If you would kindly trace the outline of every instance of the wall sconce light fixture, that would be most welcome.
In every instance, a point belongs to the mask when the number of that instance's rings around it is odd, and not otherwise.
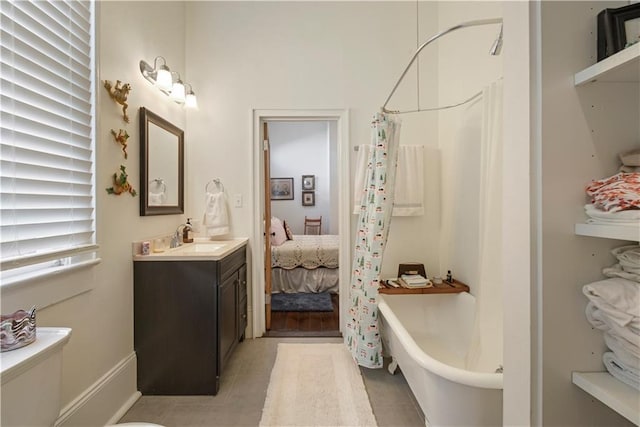
[[[186,93],[185,102],[185,106],[191,108],[197,108],[197,101],[196,96],[190,84],[186,82],[185,87],[188,85],[188,90]]]
[[[190,108],[197,108],[197,102],[191,85],[182,81],[179,73],[170,70],[166,63],[165,57],[157,56],[154,60],[153,67],[144,60],[140,60],[139,66],[143,77],[168,96],[171,100]],[[186,90],[186,85],[190,86],[188,92]],[[158,65],[160,59],[162,63]]]

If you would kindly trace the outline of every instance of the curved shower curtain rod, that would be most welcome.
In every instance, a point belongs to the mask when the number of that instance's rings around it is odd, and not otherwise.
[[[433,36],[421,45],[416,51],[395,85],[381,108],[382,113],[393,113],[398,114],[425,111],[432,111],[453,108],[464,104],[478,97],[482,92],[477,93],[463,101],[455,104],[439,107],[421,109],[405,111],[387,110],[386,107],[394,93],[423,48],[439,38],[447,34],[460,29],[469,27],[493,24],[502,24],[502,18],[489,18],[464,22],[449,28]],[[498,36],[491,49],[491,54],[495,55],[499,54],[501,48],[503,32],[502,31],[502,25]]]

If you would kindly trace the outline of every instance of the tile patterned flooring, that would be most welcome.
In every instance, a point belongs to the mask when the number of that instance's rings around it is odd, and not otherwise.
[[[206,426],[211,427],[258,426],[260,420],[272,368],[276,357],[278,342],[342,342],[341,338],[261,338],[246,340],[237,347],[231,361],[221,379],[220,392],[215,396],[142,396],[119,422],[140,422],[144,421],[170,427]],[[372,369],[361,368],[362,374],[376,420],[379,427],[424,427],[424,417],[409,388],[401,372],[391,375],[384,369]]]

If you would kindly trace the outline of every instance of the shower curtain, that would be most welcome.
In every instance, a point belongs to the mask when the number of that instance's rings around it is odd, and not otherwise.
[[[470,349],[467,355],[467,366],[483,372],[492,372],[502,364],[503,343],[502,248],[502,115],[502,81],[500,80],[483,89],[483,106],[480,155],[480,175],[478,253],[478,286],[475,292],[476,300],[476,314]]]
[[[400,128],[400,120],[387,114],[377,113],[372,124],[371,144],[373,148],[369,160],[365,178],[365,186],[361,201],[353,258],[353,267],[349,293],[350,305],[348,312],[344,340],[354,359],[361,366],[372,368],[382,368],[382,352],[377,313],[377,299],[381,265],[392,213],[397,159],[397,151]]]

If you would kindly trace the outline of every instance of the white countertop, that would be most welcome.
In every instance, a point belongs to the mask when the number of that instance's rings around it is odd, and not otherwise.
[[[175,248],[167,249],[163,252],[152,252],[148,255],[134,254],[133,261],[194,261],[219,260],[234,252],[236,250],[246,245],[249,238],[236,238],[224,240],[214,240],[203,238],[196,238],[193,243],[185,243],[180,246]]]

